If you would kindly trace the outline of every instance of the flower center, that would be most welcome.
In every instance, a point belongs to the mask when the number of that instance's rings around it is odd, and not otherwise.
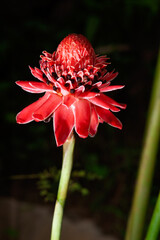
[[[68,68],[72,67],[76,69],[75,70],[83,69],[88,65],[94,65],[95,61],[95,54],[94,50],[91,45],[89,41],[83,35],[79,34],[71,34],[62,40],[57,49],[55,57],[56,63],[62,66],[63,64],[64,68]]]

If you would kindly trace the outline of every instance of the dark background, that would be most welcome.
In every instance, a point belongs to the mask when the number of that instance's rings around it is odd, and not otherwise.
[[[80,33],[86,36],[92,44],[97,54],[107,54],[111,59],[109,70],[115,69],[120,73],[112,84],[126,84],[125,88],[110,94],[116,101],[127,103],[127,109],[116,114],[123,124],[123,131],[112,128],[106,124],[100,124],[97,135],[93,138],[81,139],[76,136],[76,143],[73,172],[78,172],[73,178],[73,184],[67,199],[66,212],[74,205],[78,210],[79,217],[90,216],[97,222],[106,233],[113,233],[123,239],[128,214],[130,207],[139,160],[142,147],[144,130],[157,57],[160,37],[160,1],[156,0],[118,0],[91,0],[75,1],[71,0],[49,1],[33,1],[21,1],[3,2],[0,16],[1,24],[0,53],[1,79],[0,83],[1,113],[1,157],[0,162],[1,186],[1,196],[10,196],[21,200],[44,203],[44,199],[51,200],[56,195],[59,171],[61,167],[62,147],[57,148],[54,137],[52,123],[32,123],[25,125],[16,124],[15,117],[18,112],[38,98],[39,95],[27,93],[16,86],[15,81],[20,80],[29,80],[34,79],[29,70],[28,66],[39,67],[39,56],[43,50],[50,52],[55,51],[60,41],[69,33]],[[157,196],[159,187],[159,176],[160,162],[157,162],[147,218],[149,218]],[[43,170],[52,172],[54,166],[55,179],[44,177]],[[12,178],[16,175],[23,175],[20,180]],[[42,173],[41,179],[37,178],[35,174]],[[78,176],[83,172],[84,177]]]

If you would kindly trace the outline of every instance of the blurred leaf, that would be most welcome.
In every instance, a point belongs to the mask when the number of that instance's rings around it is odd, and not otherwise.
[[[14,240],[18,239],[19,232],[18,231],[18,230],[12,228],[8,228],[8,230],[7,228],[5,232],[6,234],[9,238],[10,239]],[[7,237],[7,239],[8,239],[8,238]]]
[[[92,160],[93,166],[92,164],[93,168],[92,171],[79,170],[75,170],[72,172],[72,176],[71,178],[69,187],[69,191],[73,192],[77,192],[81,193],[81,195],[85,196],[89,194],[89,192],[88,188],[81,183],[81,180],[85,180],[85,185],[86,185],[92,181],[100,181],[105,177],[107,172],[105,167],[95,164],[94,161],[96,162],[97,161],[94,155],[90,155],[90,160]],[[57,188],[60,176],[61,171],[56,168],[57,167],[53,167],[46,170],[45,170],[39,174],[36,175],[39,179],[37,183],[38,189],[40,190],[40,194],[44,199],[46,201],[53,201],[54,197],[56,196]],[[26,174],[25,177],[26,179]]]
[[[91,15],[93,16],[88,16],[86,24],[86,34],[85,34],[88,39],[92,42],[93,39],[95,34],[96,34],[100,21],[99,17],[95,15]]]
[[[0,50],[1,54],[4,54],[10,47],[9,41],[7,39],[6,41],[2,40],[0,43]]]
[[[16,114],[15,113],[11,113],[11,111],[9,114],[9,112],[5,114],[5,121],[9,123],[16,123]]]
[[[152,239],[153,240],[157,240],[158,234],[160,237],[159,232],[160,234],[160,192],[159,195],[157,199],[157,202],[156,202],[152,217],[150,223],[147,233],[146,238],[144,239],[148,240]]]
[[[102,0],[84,0],[84,2],[88,8],[96,9],[97,10],[98,9],[99,10],[103,9],[103,7],[106,1]]]
[[[85,177],[86,173],[84,170],[76,171],[76,170],[72,172],[72,176],[74,177],[78,177],[82,178]]]
[[[112,205],[107,205],[109,206],[104,206],[104,211],[107,213],[111,213],[115,215],[115,216],[119,218],[123,218],[124,216],[124,214],[122,210],[120,209],[118,208],[120,207],[116,207]]]
[[[135,6],[143,7],[147,7],[152,13],[152,14],[156,14],[158,11],[160,5],[160,1],[158,0],[125,0],[126,4],[130,7],[130,9],[134,7]]]
[[[37,30],[41,32],[48,32],[50,29],[49,25],[46,24],[39,19],[31,19],[33,20],[29,20],[26,22],[26,26],[29,28],[32,28]]]
[[[72,192],[79,192],[84,196],[88,195],[89,194],[89,190],[86,188],[82,187],[80,183],[76,182],[73,182],[72,180],[70,181],[69,190]]]
[[[108,176],[108,171],[109,173],[108,167],[105,165],[99,164],[98,161],[98,155],[96,154],[88,154],[86,157],[86,170],[89,172],[93,173],[99,177],[103,178],[107,176]]]
[[[0,83],[0,91],[2,92],[9,89],[11,87],[11,83],[7,81],[8,82],[2,81]]]

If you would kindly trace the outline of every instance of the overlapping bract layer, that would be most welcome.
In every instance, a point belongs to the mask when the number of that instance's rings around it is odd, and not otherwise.
[[[44,96],[25,108],[19,113],[17,115],[17,122],[22,124],[30,122],[34,120],[38,122],[41,121],[49,121],[53,116],[55,138],[58,146],[63,145],[74,128],[80,137],[85,138],[89,135],[93,136],[96,134],[99,123],[104,121],[113,126],[120,129],[122,128],[121,122],[116,118],[112,112],[117,112],[126,108],[126,104],[120,104],[103,93],[123,88],[125,86],[119,85],[110,86],[110,82],[118,75],[114,72],[107,72],[106,68],[107,64],[107,58],[104,56],[96,56],[92,47],[88,40],[84,36],[76,34],[70,34],[59,44],[57,51],[51,54],[44,51],[40,62],[40,69],[30,67],[31,73],[41,82],[33,81],[17,81],[16,83],[26,91],[33,93],[45,93]]]

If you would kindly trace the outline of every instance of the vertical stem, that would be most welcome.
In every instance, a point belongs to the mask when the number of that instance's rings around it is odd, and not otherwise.
[[[148,230],[147,235],[145,239],[146,240],[157,240],[158,235],[160,231],[160,192],[155,206],[155,208],[153,214]]]
[[[63,214],[64,206],[67,194],[68,187],[71,173],[73,160],[73,153],[75,142],[74,136],[73,135],[64,143],[63,148],[63,161],[61,175],[60,179],[59,186],[56,203],[54,213],[52,225],[51,238],[51,240],[59,240],[60,238],[61,229]]]
[[[127,227],[126,236],[125,240],[141,240],[142,237],[145,218],[148,201],[152,182],[155,165],[158,148],[158,144],[160,132],[160,49],[159,52],[154,81],[149,109],[147,122],[143,148],[141,157],[140,162],[139,170],[136,183],[134,196],[131,210]]]

